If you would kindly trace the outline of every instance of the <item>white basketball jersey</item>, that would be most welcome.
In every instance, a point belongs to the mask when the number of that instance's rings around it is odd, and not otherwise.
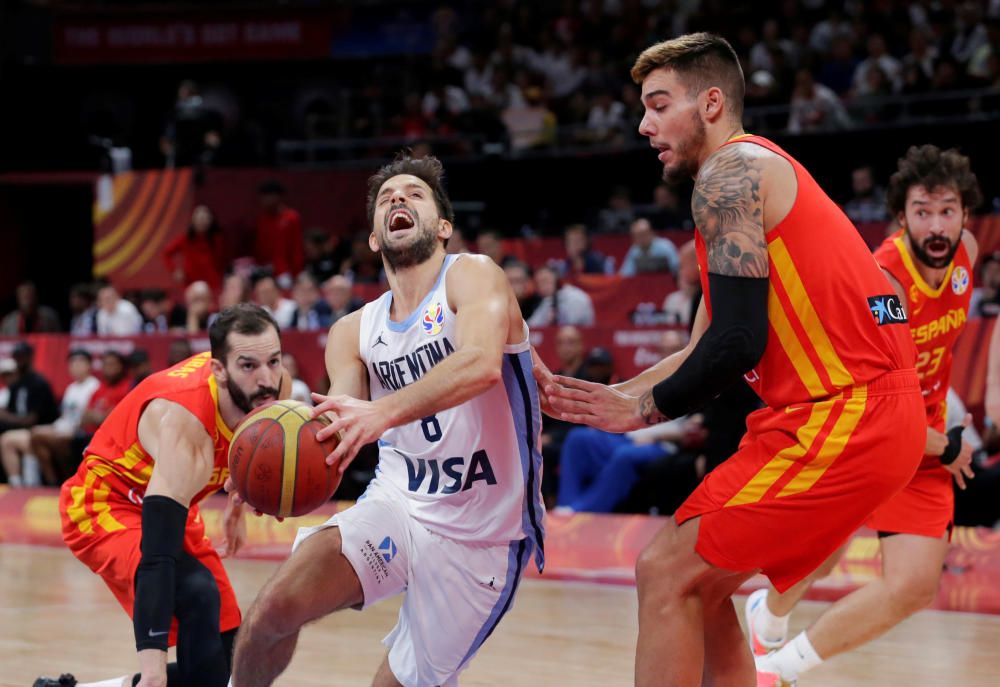
[[[413,517],[430,531],[464,542],[500,543],[527,537],[534,543],[539,569],[543,561],[544,508],[541,497],[542,458],[540,448],[541,417],[526,325],[522,344],[504,346],[502,382],[464,403],[420,420],[388,430],[380,440],[376,482],[390,484],[407,497]],[[372,401],[414,383],[456,349],[455,313],[449,309],[445,274],[462,255],[448,255],[434,286],[417,309],[401,322],[390,321],[391,291],[363,307],[360,334],[360,352],[368,373]]]

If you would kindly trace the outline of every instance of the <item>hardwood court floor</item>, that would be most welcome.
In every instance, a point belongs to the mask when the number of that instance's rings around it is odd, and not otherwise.
[[[36,675],[69,671],[84,680],[104,679],[134,671],[136,663],[130,622],[99,579],[63,549],[0,545],[0,687],[29,687]],[[540,685],[594,687],[631,686],[636,624],[636,602],[633,588],[530,580],[523,583],[517,603],[460,680],[463,687],[533,687]],[[876,642],[821,666],[799,683],[804,687],[942,686],[994,687],[1000,683],[1000,616],[927,611],[915,616]],[[394,623],[399,602],[383,604],[362,613],[346,611],[321,621],[303,631],[293,663],[277,685],[340,687],[368,685],[384,653],[379,641]],[[278,564],[270,562],[232,561],[228,565],[241,605],[245,608]],[[792,623],[795,631],[817,616],[827,604],[806,602]]]

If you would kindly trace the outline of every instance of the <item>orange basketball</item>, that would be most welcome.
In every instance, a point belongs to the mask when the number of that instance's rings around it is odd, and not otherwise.
[[[315,434],[329,423],[325,418],[312,419],[312,409],[301,401],[279,400],[256,409],[243,420],[234,432],[229,451],[229,468],[235,488],[246,503],[264,513],[281,517],[294,517],[309,513],[330,499],[341,481],[337,470],[327,465],[324,459],[337,447],[335,438],[320,442]]]

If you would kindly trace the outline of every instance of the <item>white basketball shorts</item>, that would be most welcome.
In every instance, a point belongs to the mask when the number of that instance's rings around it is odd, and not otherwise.
[[[372,483],[357,504],[333,516],[325,524],[299,530],[292,550],[311,534],[328,527],[340,527],[344,554],[359,577],[364,595],[364,608],[403,591],[407,592],[396,625],[382,642],[389,648],[388,663],[397,680],[405,687],[457,686],[457,676],[511,607],[518,583],[530,560],[533,545],[526,539],[503,544],[469,544],[433,534],[411,518],[404,499],[387,487]]]

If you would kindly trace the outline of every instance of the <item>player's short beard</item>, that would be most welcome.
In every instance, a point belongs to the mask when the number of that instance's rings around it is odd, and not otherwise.
[[[439,242],[435,232],[432,228],[426,227],[422,224],[417,216],[413,213],[418,228],[418,235],[409,246],[390,246],[386,240],[380,249],[390,271],[395,272],[401,269],[406,269],[421,264],[429,259],[434,253]],[[388,239],[390,231],[386,226],[385,235]]]
[[[246,394],[236,383],[233,379],[232,375],[228,375],[226,384],[229,395],[235,405],[242,411],[247,414],[254,410],[254,401],[264,397],[270,396],[275,400],[278,396],[278,390],[270,387],[258,387],[258,390],[251,395]]]
[[[924,240],[923,244],[918,243],[910,232],[908,227],[904,225],[904,230],[909,240],[909,243],[916,258],[927,266],[936,269],[947,267],[952,261],[959,247],[961,240],[953,242],[946,236],[939,236],[929,237]],[[943,256],[938,258],[931,256],[926,250],[924,246],[932,240],[943,240],[949,244],[949,251]]]
[[[676,165],[670,166],[664,165],[663,174],[663,180],[670,185],[678,185],[687,182],[696,177],[699,170],[698,153],[703,148],[706,137],[706,129],[704,123],[700,118],[696,110],[691,113],[693,130],[690,136],[679,144],[675,151]]]

